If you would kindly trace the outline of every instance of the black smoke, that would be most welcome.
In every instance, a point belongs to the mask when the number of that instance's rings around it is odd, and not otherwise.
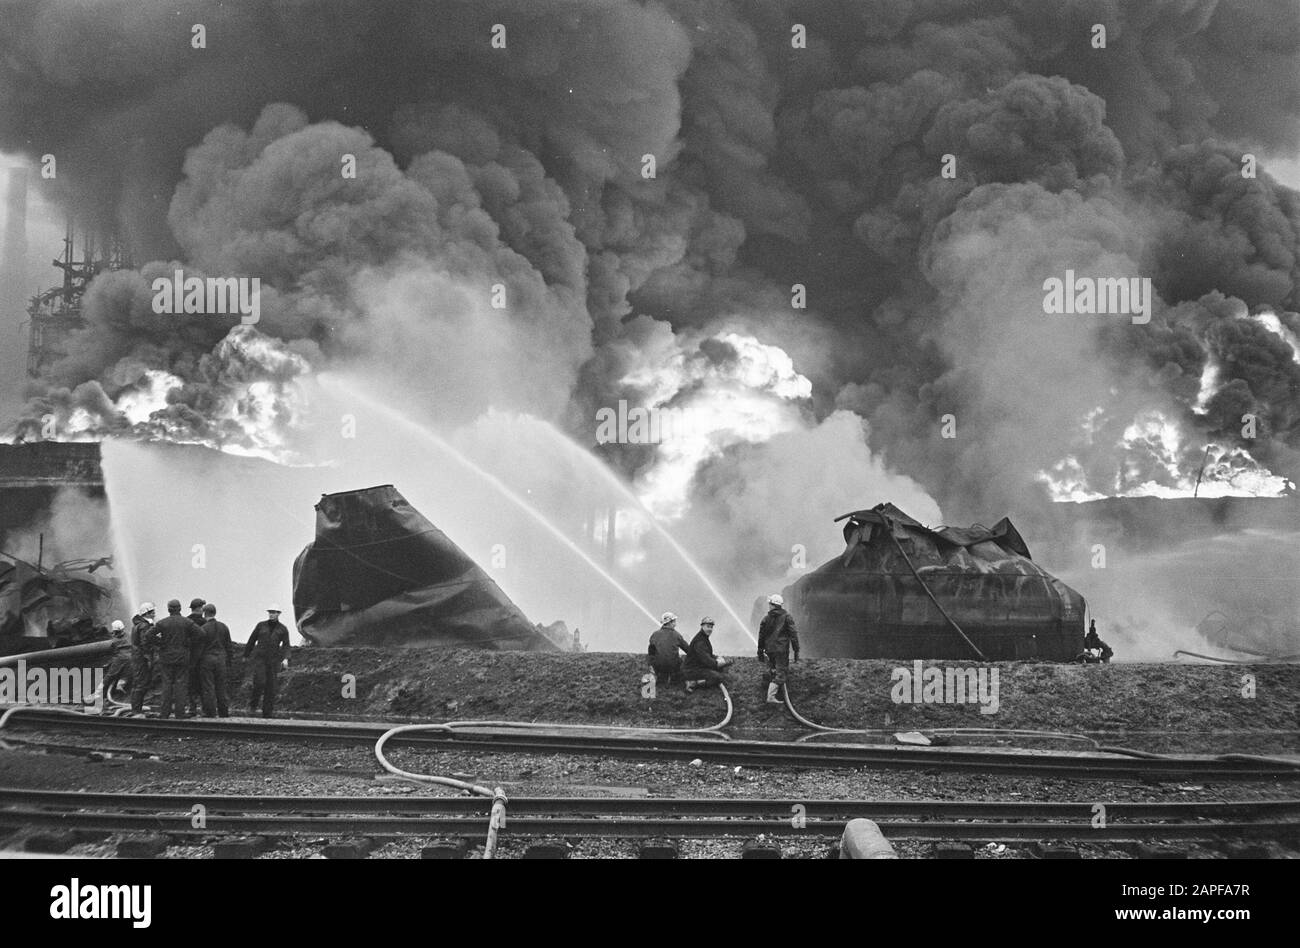
[[[36,387],[29,417],[82,405],[116,426],[111,404],[150,367],[178,375],[163,430],[227,428],[222,388],[253,369],[224,369],[230,325],[164,320],[149,309],[148,280],[181,264],[194,273],[258,275],[266,289],[259,332],[291,353],[264,370],[280,386],[287,366],[362,365],[424,393],[444,418],[468,418],[492,404],[536,410],[588,441],[595,407],[647,394],[623,379],[648,360],[703,359],[716,329],[737,327],[787,351],[813,384],[812,421],[847,408],[865,419],[871,448],[930,492],[953,522],[992,517],[1046,500],[1036,473],[1072,456],[1107,493],[1126,464],[1118,437],[1138,413],[1157,409],[1186,429],[1183,463],[1194,469],[1206,440],[1247,448],[1277,474],[1300,478],[1300,369],[1285,341],[1250,316],[1266,308],[1294,330],[1300,325],[1300,197],[1268,176],[1268,159],[1300,148],[1300,9],[1290,0],[895,0],[801,3],[776,0],[321,2],[156,3],[110,0],[92,5],[21,0],[0,7],[0,149],[60,158],[55,195],[82,220],[121,233],[142,269],[98,280],[87,301],[88,329]],[[1158,295],[1151,324],[1044,316],[1041,281],[1070,269],[1099,276],[1150,276]],[[699,483],[710,505],[762,474],[764,451],[749,448],[721,458]],[[1219,367],[1219,387],[1207,406],[1195,405],[1207,359]],[[1258,439],[1241,440],[1242,413],[1260,415]],[[511,301],[503,315],[485,301],[499,282]],[[358,158],[355,182],[338,174],[343,153]],[[792,284],[807,287],[808,309],[790,308]],[[941,416],[956,415],[957,438],[939,437]],[[1244,154],[1259,157],[1258,177],[1241,177]],[[207,27],[207,49],[190,46],[194,23]],[[791,46],[793,25],[806,27],[807,48]],[[506,25],[506,49],[490,44],[496,23]],[[1091,45],[1094,24],[1106,26],[1106,48]],[[1105,411],[1087,438],[1082,423],[1098,407]],[[946,155],[955,156],[955,178],[939,175]],[[623,462],[652,463],[641,450]]]

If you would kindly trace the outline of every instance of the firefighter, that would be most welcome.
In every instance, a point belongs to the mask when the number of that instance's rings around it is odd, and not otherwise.
[[[102,702],[104,713],[107,713],[110,695],[114,687],[130,670],[132,663],[131,655],[132,649],[125,632],[125,624],[120,620],[113,620],[111,627],[113,649],[105,670]]]
[[[197,640],[198,644],[202,712],[205,717],[229,717],[228,684],[233,658],[233,647],[228,627],[216,619],[217,610],[214,604],[205,603],[201,610],[204,622]]]
[[[781,595],[773,594],[768,597],[769,611],[760,624],[757,656],[760,661],[767,661],[771,678],[767,689],[766,702],[770,704],[781,704],[782,700],[778,696],[779,691],[786,683],[791,649],[795,662],[798,662],[800,648],[797,631],[793,618],[784,608],[784,601]]]
[[[288,629],[279,621],[281,610],[276,606],[268,608],[268,619],[258,623],[247,642],[244,654],[245,659],[252,657],[252,688],[250,702],[250,714],[256,713],[258,702],[262,704],[262,717],[267,718],[273,717],[277,683],[277,671],[288,668],[288,654],[290,645]]]
[[[661,627],[649,636],[648,659],[659,684],[680,682],[682,678],[682,666],[678,651],[689,653],[690,646],[676,629],[677,615],[666,611],[661,618]]]
[[[1095,624],[1095,619],[1090,619],[1089,629],[1085,637],[1084,643],[1085,649],[1092,650],[1098,650],[1100,653],[1100,661],[1104,663],[1108,663],[1113,655],[1113,651],[1098,635]]]
[[[154,629],[158,642],[159,661],[162,668],[162,707],[160,715],[164,719],[170,717],[174,708],[177,719],[187,717],[189,672],[193,643],[200,630],[189,618],[181,614],[181,602],[174,599],[168,602],[168,616],[157,623]]]
[[[195,647],[190,660],[188,685],[189,691],[189,715],[197,716],[201,696],[200,665],[202,654],[199,640],[202,636],[195,636]],[[190,602],[189,620],[201,631],[206,621],[202,611],[206,603],[204,599],[197,597]]]
[[[686,691],[691,692],[696,687],[713,687],[725,683],[724,671],[732,663],[729,659],[716,657],[710,640],[715,624],[713,619],[706,616],[701,621],[700,630],[692,640],[685,660],[683,673],[686,679]]]
[[[156,664],[156,636],[154,629],[155,605],[151,602],[142,602],[132,620],[132,629],[130,635],[131,674],[132,678],[131,703],[132,712],[142,713],[144,699],[151,686],[154,668]]]

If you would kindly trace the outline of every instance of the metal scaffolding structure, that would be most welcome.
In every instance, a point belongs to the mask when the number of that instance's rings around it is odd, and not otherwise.
[[[51,262],[63,272],[62,284],[31,298],[27,311],[29,318],[29,339],[27,369],[29,376],[38,376],[43,368],[65,355],[67,339],[74,332],[84,327],[81,302],[92,279],[103,272],[129,268],[132,263],[120,242],[112,236],[97,239],[88,233],[83,235],[81,257],[76,257],[76,239],[73,220],[68,220],[62,257]]]

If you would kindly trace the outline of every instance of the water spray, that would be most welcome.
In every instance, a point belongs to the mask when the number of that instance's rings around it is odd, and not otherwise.
[[[532,505],[493,475],[468,458],[449,443],[428,429],[374,398],[359,392],[355,385],[350,385],[330,374],[322,374],[316,378],[319,384],[336,395],[354,399],[369,409],[406,428],[471,472],[522,511],[558,540],[652,622],[658,625],[658,618],[614,577]]]

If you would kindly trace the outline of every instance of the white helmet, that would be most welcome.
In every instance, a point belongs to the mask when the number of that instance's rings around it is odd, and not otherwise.
[[[151,602],[146,601],[140,604],[137,614],[141,616],[145,616],[156,611],[155,605]]]
[[[784,598],[779,594],[773,594],[768,597],[768,604],[775,606],[784,606]]]
[[[111,631],[115,633],[123,632],[125,629],[125,624],[120,620],[114,620],[111,624]]]
[[[678,617],[672,612],[664,612],[661,617],[661,625],[667,625],[677,621]]]

